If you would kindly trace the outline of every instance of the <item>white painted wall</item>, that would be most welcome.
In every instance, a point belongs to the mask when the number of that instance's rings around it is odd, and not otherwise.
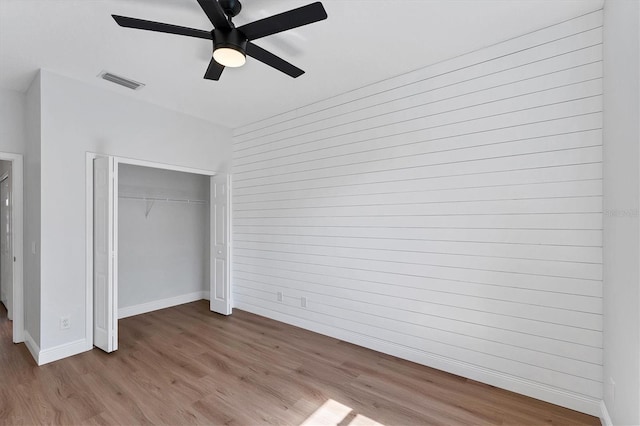
[[[42,106],[42,94],[41,73],[38,73],[26,94],[25,117],[26,128],[25,139],[26,143],[25,152],[24,179],[25,185],[24,202],[24,296],[25,340],[33,353],[39,351],[41,332],[41,269],[40,265],[41,229],[41,180]]]
[[[230,147],[231,131],[211,123],[84,84],[48,71],[42,71],[42,202],[41,298],[47,302],[42,305],[41,349],[46,350],[85,339],[85,242],[86,236],[85,213],[85,155],[86,151],[209,170],[226,170],[230,159]],[[71,318],[71,327],[66,330],[59,329],[59,318],[64,315]]]
[[[640,230],[639,222],[640,188],[640,2],[633,0],[606,0],[604,8],[604,198],[604,355],[605,403],[614,425],[640,425]]]
[[[209,254],[208,242],[209,216],[209,176],[199,175],[121,164],[119,168],[119,232],[118,305],[119,309],[131,308],[163,300],[196,294],[208,290]],[[194,203],[157,201],[150,205],[143,197],[195,201]]]
[[[26,129],[25,118],[25,94],[4,89],[0,89],[0,152],[17,153],[22,155],[25,151],[25,133]]]
[[[596,12],[235,130],[234,134],[233,199],[233,295],[236,307],[307,328],[368,347],[585,412],[598,415],[602,381],[602,11]],[[277,302],[277,291],[284,294],[283,302]]]

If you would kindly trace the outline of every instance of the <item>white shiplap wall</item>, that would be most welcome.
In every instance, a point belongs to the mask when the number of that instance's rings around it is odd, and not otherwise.
[[[602,13],[597,11],[484,49],[343,94],[236,130],[234,139],[233,192],[233,296],[234,306],[402,357],[596,415],[602,391]]]

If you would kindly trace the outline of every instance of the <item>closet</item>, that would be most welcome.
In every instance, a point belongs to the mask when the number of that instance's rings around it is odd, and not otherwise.
[[[118,171],[118,314],[121,318],[209,297],[209,209],[210,177],[201,175],[125,164],[120,164]]]
[[[93,299],[92,309],[87,312],[88,333],[93,334],[93,344],[108,353],[118,349],[118,319],[202,299],[210,299],[210,311],[225,315],[231,315],[230,246],[229,242],[230,178],[227,174],[89,153],[87,157],[87,217],[89,223],[87,247],[88,271],[88,297]]]

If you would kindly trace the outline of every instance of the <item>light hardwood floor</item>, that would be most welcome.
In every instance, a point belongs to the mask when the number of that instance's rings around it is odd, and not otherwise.
[[[202,301],[120,320],[120,349],[111,355],[95,350],[40,367],[36,366],[24,344],[15,345],[10,342],[10,326],[4,308],[0,306],[0,424],[223,424],[234,425],[289,424],[300,425],[309,419],[312,424],[364,425],[376,422],[387,425],[524,424],[600,424],[596,418],[382,354],[238,310],[230,318],[209,313],[207,303]]]

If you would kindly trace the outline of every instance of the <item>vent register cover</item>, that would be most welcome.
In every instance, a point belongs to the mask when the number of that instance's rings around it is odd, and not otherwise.
[[[138,90],[146,86],[142,83],[120,76],[114,74],[106,71],[102,71],[98,76],[98,77],[110,82],[114,83],[133,90]]]

